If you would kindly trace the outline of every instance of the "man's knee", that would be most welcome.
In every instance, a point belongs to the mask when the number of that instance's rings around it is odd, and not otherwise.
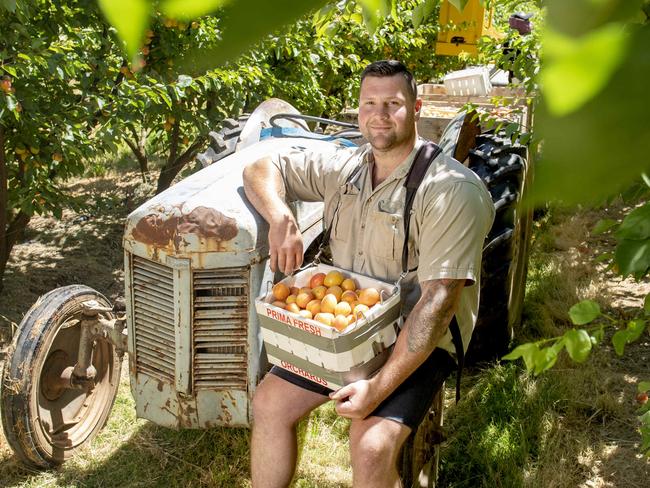
[[[404,425],[390,420],[371,417],[352,425],[350,433],[351,453],[353,470],[374,470],[395,464],[402,445],[410,433],[410,429]]]

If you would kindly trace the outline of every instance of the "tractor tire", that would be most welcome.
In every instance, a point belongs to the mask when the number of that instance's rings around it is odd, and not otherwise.
[[[223,120],[221,124],[222,128],[217,131],[211,131],[208,135],[210,141],[208,149],[205,152],[197,154],[196,159],[201,165],[204,168],[234,153],[243,128],[249,117],[248,115],[243,115],[236,119],[228,118]]]
[[[82,302],[96,299],[102,306],[110,307],[108,300],[93,289],[82,285],[72,285],[53,290],[40,298],[25,315],[11,345],[3,368],[0,401],[3,428],[8,444],[24,463],[39,468],[53,467],[62,463],[96,435],[106,422],[116,396],[120,378],[121,360],[109,340],[96,340],[93,347],[92,363],[96,370],[94,385],[91,389],[76,389],[63,387],[59,380],[63,370],[76,364],[80,342]],[[109,318],[113,315],[109,313],[102,316]]]
[[[520,325],[525,291],[529,245],[532,223],[532,209],[525,208],[520,203],[532,180],[532,171],[527,158],[528,152],[525,146],[513,142],[503,134],[485,133],[477,137],[475,148],[469,153],[469,167],[480,176],[491,194],[496,210],[495,220],[483,250],[480,300],[477,322],[467,355],[467,363],[474,363],[496,359],[506,353],[515,329]]]
[[[427,414],[416,432],[412,432],[404,443],[399,462],[399,471],[404,488],[435,488],[438,475],[440,446],[444,439],[442,427],[443,421],[444,399],[445,388],[444,383],[435,397]]]

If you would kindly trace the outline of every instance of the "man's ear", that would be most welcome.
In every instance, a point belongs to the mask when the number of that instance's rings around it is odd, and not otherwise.
[[[419,120],[420,116],[420,114],[423,103],[422,99],[418,98],[417,98],[415,102],[415,119],[418,120]]]

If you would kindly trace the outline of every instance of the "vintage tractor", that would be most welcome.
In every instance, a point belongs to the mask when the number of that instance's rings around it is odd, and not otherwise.
[[[125,302],[113,305],[99,292],[80,284],[58,288],[42,296],[25,315],[9,349],[3,370],[1,397],[2,423],[9,444],[21,461],[41,468],[63,463],[98,432],[107,421],[118,387],[123,355],[128,352],[129,375],[137,416],[169,428],[249,427],[252,395],[267,366],[253,301],[276,279],[268,265],[267,225],[247,201],[242,188],[242,169],[247,163],[282,147],[319,149],[337,145],[357,145],[361,138],[354,125],[302,116],[288,103],[273,98],[261,105],[247,118],[226,121],[219,132],[211,133],[211,147],[198,158],[205,167],[140,206],[127,219],[124,236]],[[486,245],[486,287],[494,286],[498,297],[490,297],[502,323],[482,326],[486,330],[495,325],[502,342],[509,338],[508,299],[515,289],[518,301],[523,293],[525,255],[512,249],[526,242],[527,220],[516,208],[527,180],[526,149],[497,134],[478,135],[471,118],[462,114],[453,119],[439,141],[444,150],[474,168],[490,188],[498,209],[497,224]],[[404,450],[403,475],[408,486],[419,477],[421,486],[432,486],[436,470],[435,441],[441,422],[442,399],[440,395],[432,407],[432,412]],[[302,232],[308,254],[313,253],[322,231],[322,203],[297,203],[292,207]],[[323,133],[308,129],[311,122],[340,129]]]

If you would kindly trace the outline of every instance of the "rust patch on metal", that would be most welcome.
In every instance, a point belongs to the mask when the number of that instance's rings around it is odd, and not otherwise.
[[[219,419],[222,421],[225,420],[225,425],[230,425],[232,421],[233,416],[224,400],[222,400],[220,404],[221,411],[223,415],[219,415]]]
[[[238,235],[238,228],[236,220],[214,209],[200,206],[188,213],[177,216],[171,216],[165,219],[159,214],[149,214],[140,219],[133,229],[132,236],[137,240],[145,244],[160,247],[165,247],[171,242],[177,250],[183,244],[188,244],[182,237],[187,234],[194,234],[201,238],[214,239],[218,241],[229,241]]]
[[[162,380],[158,380],[157,383],[157,390],[160,392],[164,391],[163,390],[163,382]]]

